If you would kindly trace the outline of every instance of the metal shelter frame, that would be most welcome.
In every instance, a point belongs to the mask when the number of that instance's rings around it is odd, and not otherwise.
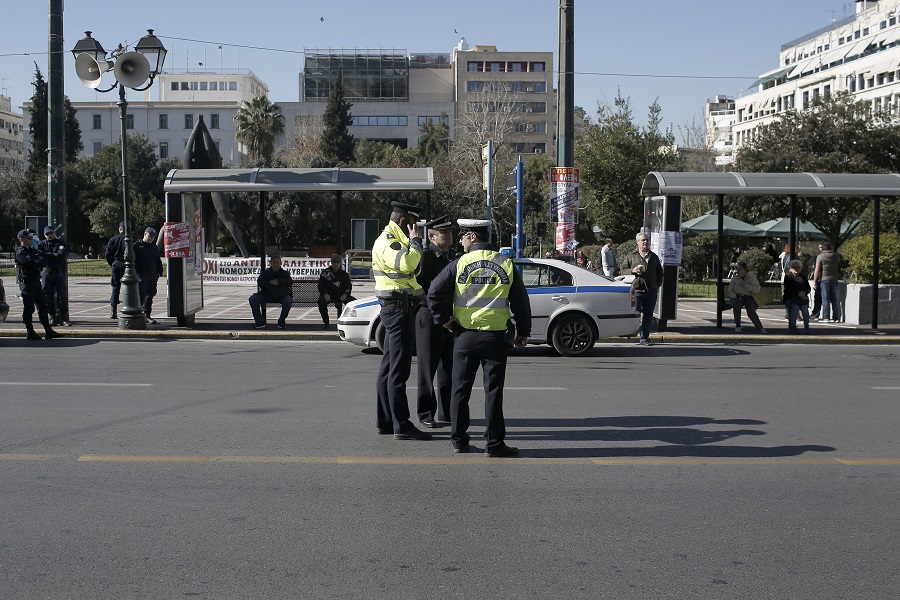
[[[718,263],[720,267],[717,273],[717,327],[722,328],[722,307],[724,303],[723,277],[724,249],[722,242],[723,230],[724,196],[787,196],[790,200],[790,232],[789,239],[791,259],[795,258],[794,250],[797,241],[796,222],[796,201],[798,197],[872,197],[874,204],[873,267],[873,284],[872,329],[878,329],[879,242],[880,234],[880,198],[886,196],[900,196],[900,174],[842,174],[820,173],[753,173],[651,172],[645,178],[641,192],[641,197],[700,195],[716,196],[718,212]]]
[[[264,168],[242,169],[174,169],[167,174],[164,184],[164,191],[172,193],[193,192],[259,192],[259,249],[261,270],[265,264],[266,228],[265,224],[266,204],[270,192],[304,191],[309,192],[334,192],[336,203],[336,245],[339,253],[343,251],[342,228],[342,191],[385,192],[426,191],[425,217],[430,218],[430,193],[434,186],[433,168],[382,168],[362,169],[333,167],[329,168]]]

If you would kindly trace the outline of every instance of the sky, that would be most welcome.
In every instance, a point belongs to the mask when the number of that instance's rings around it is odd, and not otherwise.
[[[134,44],[151,27],[169,51],[165,67],[200,70],[199,62],[215,69],[250,69],[269,85],[271,102],[297,102],[304,49],[401,49],[407,53],[450,52],[463,36],[470,45],[494,45],[501,51],[553,51],[555,70],[558,66],[559,0],[457,0],[451,3],[432,3],[419,0],[330,0],[322,3],[305,0],[222,0],[212,3],[183,0],[159,0],[139,4],[91,0],[64,1],[65,92],[72,101],[115,101],[116,93],[101,94],[84,87],[76,76],[71,49],[88,29],[107,51],[121,43]],[[681,134],[693,122],[702,124],[705,102],[719,94],[740,97],[760,73],[777,68],[780,45],[855,13],[853,0],[755,0],[751,2],[686,0],[574,0],[575,104],[594,116],[598,104],[611,105],[618,92],[629,100],[636,122],[644,124],[650,103],[659,101],[664,126],[673,128],[678,143],[686,143]],[[16,111],[31,97],[35,61],[47,77],[48,0],[17,0],[14,20],[9,21],[0,42],[0,93],[11,97]],[[129,99],[142,100],[143,92],[129,92]]]

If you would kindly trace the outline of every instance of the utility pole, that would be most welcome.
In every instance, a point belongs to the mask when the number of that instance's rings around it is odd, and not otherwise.
[[[48,73],[48,196],[48,224],[56,228],[59,236],[67,234],[66,223],[65,132],[64,82],[63,60],[64,56],[63,41],[63,0],[49,0]]]
[[[560,0],[559,29],[558,113],[557,118],[558,135],[557,140],[557,157],[556,166],[561,167],[574,167],[574,9],[574,0]]]

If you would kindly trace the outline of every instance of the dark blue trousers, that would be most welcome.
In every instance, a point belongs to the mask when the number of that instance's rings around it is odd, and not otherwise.
[[[503,397],[508,350],[505,340],[506,331],[483,331],[465,330],[455,338],[453,353],[452,389],[451,404],[451,441],[454,447],[459,448],[465,446],[471,438],[467,432],[470,422],[469,402],[478,367],[482,366],[485,397],[485,413],[486,427],[484,435],[488,449],[502,445],[505,438],[505,424],[503,412]]]
[[[411,428],[409,421],[410,415],[406,387],[411,369],[414,317],[406,299],[381,301],[381,322],[385,328],[385,336],[383,354],[377,377],[377,428],[384,430],[393,429],[394,433],[400,433]]]

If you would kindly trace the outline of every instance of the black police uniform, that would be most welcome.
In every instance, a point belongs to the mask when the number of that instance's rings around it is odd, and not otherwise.
[[[17,280],[23,304],[23,312],[22,319],[28,333],[28,339],[35,340],[41,339],[34,329],[33,324],[33,315],[37,306],[39,321],[43,326],[48,339],[63,336],[51,328],[49,321],[46,301],[41,286],[41,272],[44,266],[44,259],[40,252],[34,248],[20,246],[17,250],[14,258],[17,271]]]
[[[319,296],[317,303],[322,320],[325,327],[329,326],[328,305],[333,304],[337,311],[339,317],[344,306],[340,296],[347,295],[347,303],[355,299],[350,294],[352,290],[352,283],[349,275],[343,268],[336,272],[330,267],[321,270],[317,285]],[[323,296],[327,294],[330,298],[330,301],[326,301]]]
[[[436,415],[438,421],[450,422],[451,377],[453,360],[453,334],[442,326],[434,324],[432,311],[423,303],[416,315],[417,393],[417,411],[419,420],[424,424],[434,423]],[[420,270],[417,279],[423,290],[427,294],[433,280],[454,258],[453,250],[444,251],[429,242],[423,253],[420,264]]]
[[[156,243],[139,240],[133,244],[135,255],[135,269],[140,279],[139,284],[139,296],[141,300],[143,311],[147,319],[151,318],[153,299],[157,293],[158,285],[158,280],[162,273],[163,268],[162,263]]]
[[[41,283],[50,317],[56,324],[69,323],[67,285],[67,265],[68,247],[64,240],[57,238],[52,239],[44,239],[38,243],[38,249],[45,258],[45,266],[41,275]]]
[[[453,351],[452,393],[451,402],[451,441],[455,449],[465,451],[468,447],[470,437],[467,431],[470,421],[469,400],[479,364],[483,371],[485,395],[486,447],[488,454],[505,449],[505,425],[503,413],[503,394],[509,345],[506,339],[507,331],[469,330],[457,326]],[[434,315],[434,323],[442,325],[448,322],[453,315],[457,265],[459,259],[454,259],[432,282],[426,301]],[[531,328],[531,310],[526,289],[517,270],[514,269],[508,299],[518,336],[529,337]],[[472,244],[470,251],[494,249],[487,243]]]
[[[116,308],[120,298],[121,281],[125,271],[125,232],[121,232],[110,239],[106,247],[105,256],[107,262],[111,267],[111,295],[110,299],[111,311],[111,319],[116,317]]]

